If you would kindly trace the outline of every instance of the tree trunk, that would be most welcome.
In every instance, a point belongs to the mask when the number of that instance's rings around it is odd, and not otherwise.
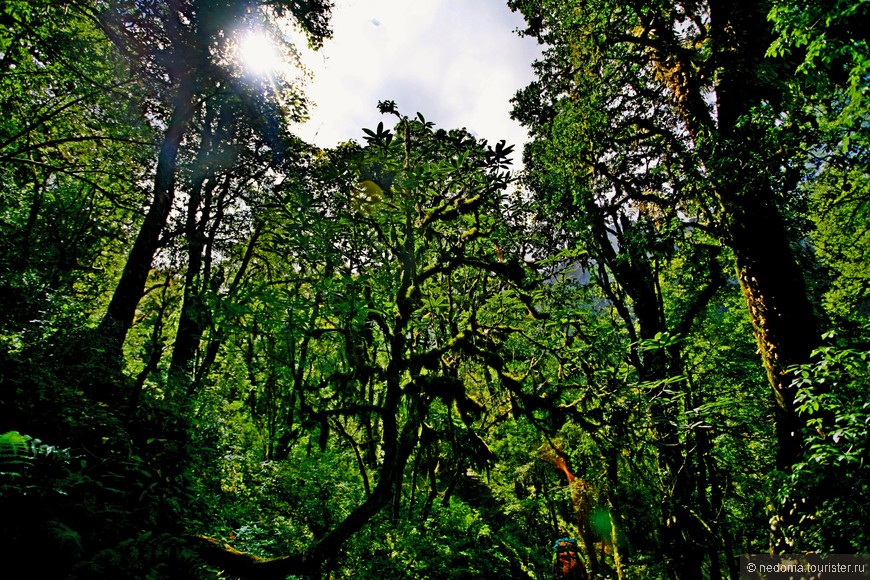
[[[778,130],[770,115],[782,112],[777,107],[785,91],[779,76],[788,68],[766,58],[766,51],[775,37],[767,18],[771,2],[764,0],[709,0],[709,35],[716,74],[714,91],[706,92],[697,68],[693,67],[676,35],[673,22],[652,21],[659,40],[650,53],[657,75],[670,90],[673,103],[684,122],[707,171],[719,208],[719,224],[725,242],[735,253],[735,270],[748,308],[760,354],[773,391],[775,431],[777,443],[776,466],[785,472],[801,461],[803,450],[802,433],[805,423],[797,414],[790,366],[808,362],[819,340],[816,319],[797,256],[777,198],[788,191],[789,184],[777,181],[784,168],[796,162],[787,151],[789,145],[780,138],[772,146],[770,132]],[[774,549],[781,552],[791,551],[788,528],[798,524],[805,506],[799,510],[792,499],[783,505],[774,521]],[[715,117],[705,103],[715,94]]]
[[[776,64],[764,57],[774,37],[767,17],[771,3],[764,0],[709,0],[710,37],[714,59],[717,63],[715,90],[715,117],[708,106],[704,86],[675,35],[673,22],[652,20],[658,39],[650,54],[657,75],[670,90],[675,108],[683,120],[708,173],[719,208],[719,220],[725,243],[734,251],[737,276],[748,307],[760,353],[773,390],[777,444],[777,466],[785,471],[800,460],[802,449],[800,430],[804,422],[797,416],[789,366],[807,362],[819,339],[813,310],[799,263],[776,198],[784,186],[775,181],[782,168],[792,162],[782,143],[775,148],[769,144],[772,121],[753,109],[778,101],[784,89],[776,74]]]
[[[788,244],[781,216],[771,204],[759,199],[734,201],[732,225],[729,230],[736,259],[736,271],[750,314],[759,350],[774,393],[774,414],[777,442],[777,467],[786,470],[801,460],[802,448],[801,429],[805,422],[798,416],[795,406],[795,388],[790,385],[795,375],[788,369],[793,365],[808,362],[812,351],[818,344],[818,335],[812,308],[807,296],[804,280],[794,255]]]
[[[207,282],[202,279],[202,255],[205,244],[204,230],[210,216],[210,207],[202,207],[202,215],[198,218],[204,190],[213,190],[217,183],[215,173],[209,162],[214,145],[213,136],[214,106],[207,105],[200,140],[193,181],[190,189],[185,226],[188,262],[185,278],[183,300],[169,370],[170,379],[174,382],[191,380],[193,372],[193,363],[205,325],[201,292]]]
[[[113,355],[119,355],[134,319],[136,308],[143,294],[153,259],[159,247],[160,239],[174,201],[177,156],[181,141],[196,110],[195,97],[191,79],[186,79],[181,82],[174,100],[173,111],[158,157],[152,202],[141,226],[107,310],[99,326],[99,333],[108,340],[107,345]]]
[[[715,153],[708,157],[707,166],[717,193],[727,242],[734,251],[736,272],[748,307],[761,357],[774,393],[774,414],[778,446],[777,466],[784,471],[799,461],[802,452],[801,429],[803,423],[795,409],[790,366],[807,362],[819,339],[816,321],[801,269],[776,198],[778,186],[773,180],[780,169],[776,152],[768,150],[765,143],[767,127],[753,117],[753,108],[762,104],[768,96],[780,88],[769,80],[771,74],[765,67],[765,53],[774,37],[766,17],[770,3],[762,1],[735,3],[715,0],[710,3],[712,37],[718,53],[728,55],[729,66],[720,73],[716,87],[718,131]]]
[[[670,576],[682,580],[700,579],[705,555],[691,513],[698,511],[698,501],[693,493],[695,476],[686,444],[681,438],[678,425],[684,398],[669,396],[664,390],[669,387],[663,382],[668,378],[683,374],[677,352],[671,356],[664,348],[644,351],[642,358],[635,357],[639,381],[649,384],[650,415],[657,445],[657,461],[662,481],[661,498],[662,519],[661,524],[662,542]],[[604,222],[596,224],[599,250],[614,278],[631,301],[632,317],[624,322],[628,325],[637,324],[639,340],[652,340],[657,334],[669,332],[661,309],[656,270],[644,244],[637,237],[640,224],[623,216],[617,229],[618,254]],[[699,300],[708,294],[702,290],[699,294]]]
[[[207,376],[218,355],[224,336],[222,329],[218,327],[212,329],[204,355],[188,391],[188,396],[192,395],[195,389],[200,386]],[[256,245],[266,225],[266,221],[260,221],[256,225],[249,241],[241,263],[226,293],[227,298],[233,298],[247,273],[247,269],[253,257]]]

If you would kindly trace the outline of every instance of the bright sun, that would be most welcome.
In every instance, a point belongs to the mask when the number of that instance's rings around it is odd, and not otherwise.
[[[249,32],[240,39],[238,50],[238,56],[240,64],[247,73],[260,76],[267,75],[276,71],[282,66],[283,61],[275,42],[266,34],[262,32]]]

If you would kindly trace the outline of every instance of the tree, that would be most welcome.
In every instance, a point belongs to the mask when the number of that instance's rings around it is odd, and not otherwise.
[[[814,138],[809,141],[808,169],[799,187],[808,200],[806,215],[813,227],[808,240],[821,266],[814,274],[831,331],[826,334],[825,344],[813,352],[813,361],[795,368],[799,410],[812,428],[806,432],[806,460],[797,465],[781,495],[787,501],[788,495],[811,498],[804,523],[789,530],[801,546],[836,552],[862,552],[867,538],[854,524],[867,518],[858,503],[848,499],[867,492],[867,464],[856,458],[866,451],[866,433],[859,427],[867,407],[856,393],[862,390],[867,339],[868,280],[867,276],[868,174],[867,74],[870,63],[870,48],[862,32],[870,15],[866,3],[847,1],[801,5],[786,1],[776,3],[769,17],[778,35],[767,54],[792,63],[793,73],[788,82],[804,115],[811,120]]]
[[[201,0],[169,0],[157,3],[126,2],[93,9],[92,14],[112,41],[135,62],[137,69],[154,81],[154,94],[166,94],[169,98],[156,99],[152,113],[166,127],[155,166],[152,200],[100,326],[100,333],[110,340],[112,349],[119,353],[133,320],[135,309],[142,295],[147,277],[175,198],[178,154],[188,129],[208,98],[222,86],[239,89],[238,83],[226,66],[233,43],[237,42],[237,29],[262,26],[268,18],[292,15],[306,31],[312,43],[318,45],[329,32],[327,24],[329,5],[319,1],[305,4],[277,2],[264,9],[252,9],[248,2],[228,2]]]
[[[5,217],[2,230],[4,291],[8,306],[4,315],[10,333],[21,331],[54,301],[57,306],[76,284],[88,289],[87,309],[98,310],[102,272],[114,269],[113,253],[120,251],[121,224],[135,211],[138,180],[146,171],[145,157],[151,137],[150,129],[130,114],[141,97],[134,78],[91,22],[53,3],[11,3],[3,9],[4,32],[1,40],[3,77],[0,92],[7,111],[0,126],[0,181],[6,193],[1,202]]]
[[[633,203],[640,223],[649,209],[708,232],[732,251],[736,272],[773,393],[779,469],[787,470],[801,460],[804,421],[798,416],[790,366],[806,362],[818,339],[818,324],[796,247],[799,236],[790,220],[789,196],[795,189],[804,161],[804,116],[789,104],[786,78],[790,72],[788,62],[768,60],[764,55],[774,38],[772,27],[765,22],[770,3],[664,3],[584,2],[560,3],[516,1],[510,6],[523,12],[531,27],[527,30],[549,47],[538,67],[539,80],[517,95],[515,114],[531,128],[537,140],[557,139],[588,174],[588,180],[609,179],[614,202]],[[537,152],[534,145],[527,152],[528,166],[534,167]],[[569,189],[558,195],[578,195]]]
[[[411,497],[436,467],[425,459],[439,444],[452,451],[457,470],[448,472],[454,478],[465,478],[464,465],[483,468],[493,457],[471,425],[482,410],[470,392],[477,363],[489,364],[502,376],[507,370],[475,344],[482,337],[476,313],[485,308],[496,285],[523,285],[524,274],[516,259],[497,252],[493,239],[503,232],[500,215],[509,178],[505,172],[511,148],[501,143],[491,148],[462,131],[437,131],[420,115],[413,119],[401,116],[389,101],[380,110],[400,117],[394,132],[382,126],[366,131],[368,146],[349,145],[321,155],[320,171],[332,176],[311,191],[288,179],[281,206],[272,209],[278,227],[265,234],[251,266],[259,277],[232,324],[242,330],[227,343],[245,369],[247,404],[265,439],[265,458],[292,458],[301,437],[315,438],[322,454],[334,444],[352,450],[364,494],[361,502],[337,522],[315,530],[315,541],[295,555],[263,561],[212,545],[211,560],[233,574],[254,578],[316,573],[351,536],[384,509],[397,519],[411,466]],[[429,487],[429,508],[438,490]]]

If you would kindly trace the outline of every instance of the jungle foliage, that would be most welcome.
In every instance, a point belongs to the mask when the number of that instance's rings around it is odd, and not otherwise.
[[[299,140],[289,128],[307,113],[299,81],[284,71],[267,82],[242,70],[233,53],[244,31],[267,31],[291,59],[282,25],[293,22],[315,48],[329,36],[330,2],[219,0],[6,1],[0,8],[0,491],[4,562],[18,562],[26,578],[552,578],[554,540],[573,537],[592,578],[737,578],[740,554],[812,552],[869,553],[870,206],[867,2],[508,0],[543,46],[535,81],[515,94],[513,115],[530,130],[521,172],[513,170],[514,144],[485,142],[463,129],[444,128],[382,100],[363,139],[325,150]]]

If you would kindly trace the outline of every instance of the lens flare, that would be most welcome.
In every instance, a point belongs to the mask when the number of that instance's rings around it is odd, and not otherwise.
[[[245,72],[258,76],[264,76],[275,72],[282,66],[283,60],[276,43],[270,36],[262,32],[249,32],[240,39],[238,47],[238,59]]]

